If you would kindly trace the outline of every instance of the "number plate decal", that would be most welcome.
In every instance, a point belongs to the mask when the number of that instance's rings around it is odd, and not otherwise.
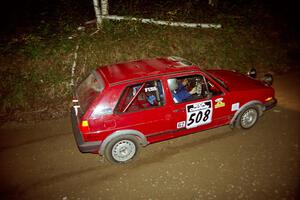
[[[213,113],[212,105],[212,101],[210,100],[206,101],[204,101],[186,105],[186,112],[187,116],[186,127],[187,129],[196,127],[202,125],[210,123],[212,119],[212,111]]]

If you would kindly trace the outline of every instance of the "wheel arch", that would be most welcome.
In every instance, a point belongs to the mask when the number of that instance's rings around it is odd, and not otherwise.
[[[100,147],[98,153],[101,155],[103,155],[106,147],[109,143],[109,142],[118,137],[123,136],[129,135],[134,136],[138,139],[137,140],[141,146],[145,146],[148,145],[149,142],[147,140],[144,134],[143,134],[139,131],[135,130],[127,129],[126,130],[122,130],[116,131],[107,137],[105,138]]]
[[[261,101],[257,100],[254,100],[250,101],[245,104],[241,107],[240,107],[238,111],[236,111],[233,117],[230,122],[230,126],[233,127],[235,122],[239,115],[241,113],[247,108],[253,106],[255,106],[257,109],[259,113],[259,117],[260,116],[262,115],[264,110],[264,106]]]

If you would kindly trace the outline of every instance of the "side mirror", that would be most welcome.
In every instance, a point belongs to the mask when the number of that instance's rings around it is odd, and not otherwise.
[[[272,74],[268,73],[264,75],[263,81],[266,85],[271,86],[273,83],[273,79],[274,81]]]

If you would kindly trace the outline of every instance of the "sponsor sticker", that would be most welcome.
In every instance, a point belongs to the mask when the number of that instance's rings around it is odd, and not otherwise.
[[[216,103],[214,107],[214,108],[218,108],[223,107],[225,106],[225,102],[223,102],[223,98],[219,98],[215,100],[215,104]]]
[[[145,87],[145,92],[148,92],[157,91],[157,88],[155,87],[147,87],[146,89]]]
[[[185,121],[180,121],[182,122],[177,122],[177,129],[184,128],[185,126]]]
[[[233,105],[232,103],[231,110],[231,111],[235,111],[239,109],[240,106],[239,103],[234,103]]]

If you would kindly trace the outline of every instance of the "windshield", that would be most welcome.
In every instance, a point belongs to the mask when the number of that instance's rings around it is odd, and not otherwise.
[[[206,74],[216,82],[224,88],[229,91],[229,88],[228,87],[223,81],[216,77],[212,75],[206,71],[205,72]]]
[[[93,72],[79,85],[76,91],[78,100],[80,105],[80,107],[83,113],[85,113],[88,107],[96,97],[103,89],[104,87],[103,80],[98,75],[98,78],[94,72]]]

